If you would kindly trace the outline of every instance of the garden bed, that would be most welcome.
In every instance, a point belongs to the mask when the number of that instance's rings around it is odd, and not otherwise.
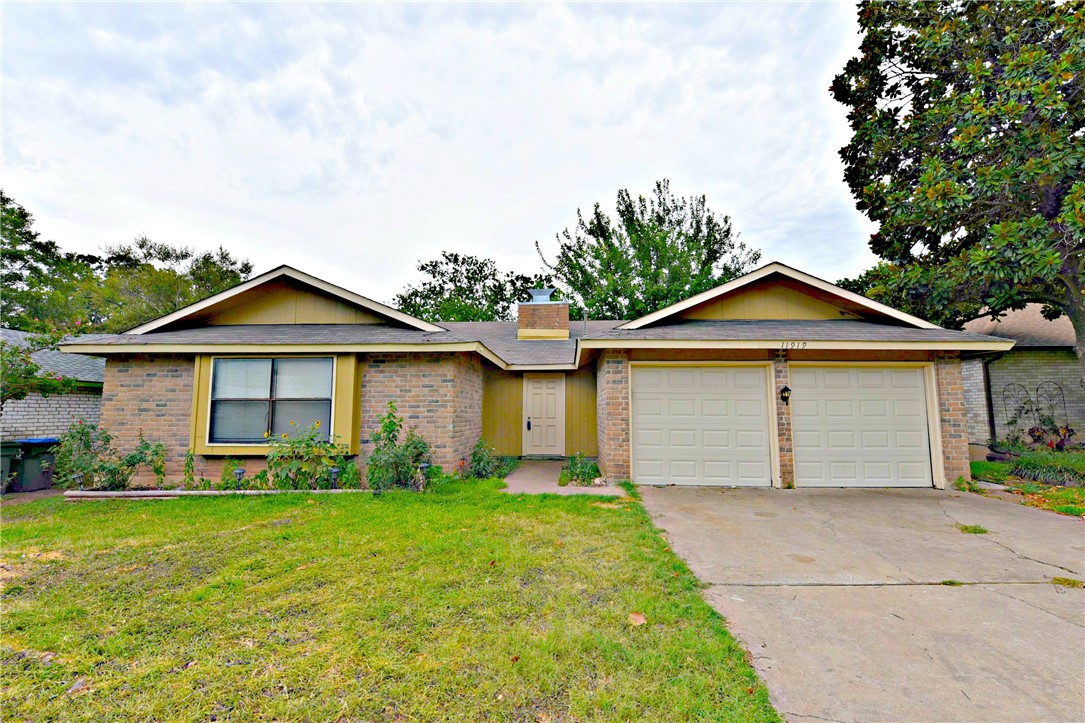
[[[245,495],[269,495],[287,493],[317,494],[371,492],[367,490],[356,489],[264,490],[178,490],[133,489],[120,491],[74,490],[65,491],[64,495],[66,499],[75,501],[99,499],[175,499],[182,497]]]

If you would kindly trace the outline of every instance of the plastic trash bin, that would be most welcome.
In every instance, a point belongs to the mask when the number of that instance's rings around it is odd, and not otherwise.
[[[22,459],[18,467],[17,476],[12,491],[17,492],[27,492],[49,488],[52,484],[52,469],[54,458],[51,449],[60,441],[56,438],[48,437],[17,439],[22,451]]]
[[[16,472],[21,459],[20,453],[21,445],[14,441],[2,441],[0,444],[0,493],[7,493],[9,484],[15,480],[12,475]]]

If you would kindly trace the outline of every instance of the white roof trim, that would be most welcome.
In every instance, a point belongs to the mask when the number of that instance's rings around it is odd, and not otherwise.
[[[421,320],[368,298],[329,283],[288,266],[281,266],[255,278],[159,318],[136,327],[124,333],[142,334],[152,331],[200,311],[280,277],[288,277],[317,288],[333,296],[419,330],[430,332],[448,331],[447,329]]]
[[[741,288],[775,273],[781,274],[874,311],[919,328],[937,329],[942,327],[854,293],[778,262],[773,262],[765,266],[724,284],[647,315],[620,325],[614,328],[626,330],[638,329],[710,300]]]

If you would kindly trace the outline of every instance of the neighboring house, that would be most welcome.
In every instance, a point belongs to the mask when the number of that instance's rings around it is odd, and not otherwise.
[[[969,332],[1013,340],[1016,345],[1010,350],[965,360],[962,365],[965,381],[969,436],[973,445],[982,446],[992,439],[1002,439],[1013,433],[1022,434],[1048,416],[1057,425],[1068,425],[1078,431],[1075,442],[1085,441],[1085,389],[1082,384],[1082,364],[1074,352],[1075,334],[1069,318],[1064,315],[1053,321],[1043,318],[1041,304],[1030,304],[1023,309],[1006,312],[996,320],[985,317],[968,322],[964,328]]]
[[[5,402],[0,413],[0,440],[4,441],[25,438],[58,437],[80,419],[89,424],[98,424],[106,359],[78,354],[68,354],[53,350],[42,350],[32,354],[32,359],[46,372],[72,378],[77,381],[77,390],[67,394],[53,394],[46,397],[33,393],[23,399]],[[9,329],[0,329],[0,340],[11,345],[23,345],[31,334]]]
[[[169,477],[179,477],[186,449],[195,452],[196,475],[218,476],[223,456],[246,457],[250,471],[263,466],[265,435],[285,433],[292,419],[306,426],[317,419],[355,453],[364,453],[388,401],[433,444],[436,464],[455,470],[481,436],[491,439],[500,454],[532,456],[596,455],[607,479],[652,484],[764,486],[936,486],[969,474],[960,353],[1009,350],[1011,341],[941,328],[775,262],[717,288],[633,321],[570,322],[568,302],[536,301],[520,304],[515,323],[428,323],[285,266],[123,334],[75,339],[63,349],[107,356],[102,422],[122,447],[134,445],[139,432],[170,447]]]

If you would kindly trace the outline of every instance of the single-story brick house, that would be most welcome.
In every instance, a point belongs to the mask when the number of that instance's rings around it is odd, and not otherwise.
[[[1029,304],[1023,309],[1006,312],[997,319],[982,317],[967,323],[964,328],[968,332],[1012,340],[1016,343],[1012,349],[965,359],[961,365],[964,377],[969,436],[975,454],[986,454],[986,443],[992,439],[1003,439],[1014,431],[1021,435],[1030,427],[1039,424],[1041,416],[1050,416],[1058,425],[1067,425],[1078,431],[1075,442],[1085,441],[1085,390],[1082,383],[1082,364],[1074,352],[1075,334],[1069,318],[1064,315],[1053,321],[1042,317],[1042,304]]]
[[[282,267],[123,334],[81,338],[65,345],[63,350],[107,356],[102,422],[122,445],[134,443],[139,432],[170,447],[170,476],[179,476],[186,449],[196,453],[197,474],[217,475],[223,455],[246,457],[254,467],[261,465],[266,435],[284,432],[289,420],[320,420],[355,453],[364,453],[386,402],[394,399],[405,419],[434,445],[435,463],[454,469],[483,435],[503,454],[525,456],[595,455],[609,480],[632,479],[638,483],[738,486],[941,486],[969,472],[961,352],[1006,351],[1012,341],[938,327],[776,262],[729,283],[632,321],[570,322],[567,302],[537,300],[519,305],[517,323],[428,323],[289,267]]]
[[[68,354],[46,349],[33,353],[32,358],[44,372],[61,375],[76,380],[76,390],[66,394],[53,394],[45,397],[33,392],[23,399],[7,401],[0,410],[0,441],[10,441],[15,439],[57,437],[67,431],[69,427],[81,419],[87,424],[98,424],[104,377],[105,359],[81,354]],[[15,346],[23,346],[31,335],[25,332],[5,328],[0,330],[0,341]]]

